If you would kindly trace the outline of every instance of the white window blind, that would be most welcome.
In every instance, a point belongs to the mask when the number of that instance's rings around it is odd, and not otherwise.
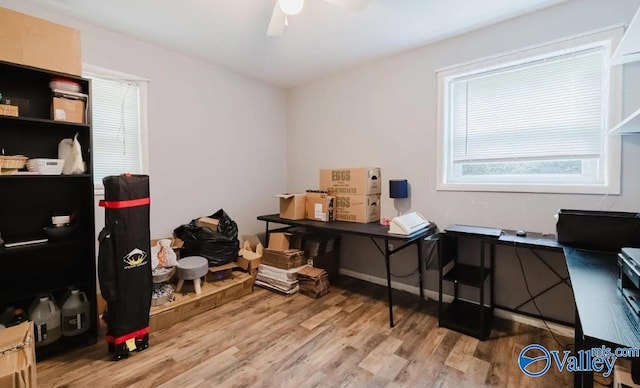
[[[98,187],[102,187],[102,179],[107,176],[129,172],[134,173],[143,173],[142,159],[140,113],[140,87],[136,82],[96,77],[90,77],[92,81],[92,111],[94,184]]]
[[[526,63],[492,72],[458,79],[451,84],[453,105],[451,121],[453,148],[453,162],[502,160],[577,157],[596,157],[601,153],[604,122],[602,103],[604,57],[602,49],[592,49],[584,52],[548,59],[535,63]]]
[[[618,77],[612,77],[608,62],[615,31],[611,30],[564,41],[448,69],[438,73],[440,102],[439,117],[439,189],[449,189],[563,192],[608,192],[608,187],[615,186],[612,174],[619,174],[619,142],[608,137],[606,131],[613,107],[611,87]],[[592,190],[586,186],[605,188]]]

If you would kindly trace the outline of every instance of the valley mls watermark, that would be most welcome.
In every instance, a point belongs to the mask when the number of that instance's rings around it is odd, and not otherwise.
[[[553,364],[560,371],[566,370],[570,372],[602,372],[603,377],[608,377],[612,372],[617,358],[622,357],[636,357],[640,356],[640,350],[637,348],[617,348],[613,350],[605,346],[578,351],[574,354],[568,350],[561,351],[557,350],[549,350],[543,346],[538,344],[531,344],[522,349],[518,357],[518,364],[523,373],[530,377],[538,377],[547,373]]]

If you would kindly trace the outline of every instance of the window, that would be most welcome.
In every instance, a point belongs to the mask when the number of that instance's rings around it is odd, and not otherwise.
[[[608,63],[615,40],[621,36],[621,28],[582,36],[489,59],[437,71],[439,96],[438,119],[439,134],[438,143],[438,190],[550,192],[575,193],[619,193],[620,167],[620,141],[618,136],[607,136],[608,124],[621,115],[619,102],[621,77],[617,68],[610,69]]]
[[[85,65],[85,77],[92,79],[91,86],[93,143],[92,141],[94,185],[98,192],[103,189],[102,180],[106,176],[119,174],[127,172],[138,174],[147,172],[146,129],[146,80],[139,78],[91,66]]]

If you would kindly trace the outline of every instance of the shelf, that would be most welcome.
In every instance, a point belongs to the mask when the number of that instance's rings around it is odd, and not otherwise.
[[[86,243],[86,238],[80,237],[76,238],[56,241],[51,241],[29,245],[13,247],[9,248],[4,247],[0,247],[0,256],[34,251],[53,248]]]
[[[484,281],[490,273],[490,268],[482,268],[478,266],[457,263],[443,276],[443,280],[455,282],[476,287],[480,287],[483,285]]]
[[[640,9],[638,9],[630,24],[627,27],[623,37],[613,54],[610,64],[613,65],[619,65],[640,60]]]
[[[626,118],[621,122],[609,130],[608,135],[618,135],[635,134],[640,133],[640,108]]]
[[[59,296],[67,292],[71,287],[79,289],[87,294],[89,294],[88,290],[92,288],[91,280],[80,280],[58,285],[57,286],[44,289],[33,290],[33,291],[27,293],[13,294],[9,292],[4,297],[3,306],[0,306],[0,311],[3,311],[3,307],[11,306],[18,307],[22,306],[27,311],[27,306],[35,300],[44,295],[52,295],[60,308],[59,301]]]
[[[610,66],[620,65],[631,62],[640,61],[640,9],[639,7],[631,22],[627,27],[621,40],[614,52],[610,62]],[[640,108],[627,117],[621,122],[608,131],[608,135],[622,135],[640,133]]]
[[[439,321],[439,325],[483,340],[489,337],[491,329],[491,323],[493,316],[493,308],[457,299],[448,306],[446,306]]]
[[[49,119],[45,119],[29,117],[21,116],[16,117],[10,116],[6,116],[0,115],[0,122],[11,123],[9,122],[24,123],[43,125],[48,127],[52,126],[68,127],[89,128],[90,124],[84,124],[67,122],[63,121],[56,121]]]
[[[0,179],[81,179],[92,178],[92,174],[76,174],[72,175],[0,175]]]
[[[51,356],[70,349],[95,344],[97,341],[97,330],[95,327],[96,322],[92,319],[91,322],[92,326],[84,333],[74,336],[67,337],[63,336],[59,339],[51,344],[35,348],[36,356],[36,361],[41,361]]]
[[[63,78],[77,81],[82,93],[89,95],[91,90],[91,81],[82,77],[0,61],[0,81],[4,98],[11,98],[13,104],[19,106],[19,117],[0,116],[0,125],[2,136],[0,147],[5,155],[25,155],[31,158],[57,158],[60,141],[78,136],[83,159],[87,167],[87,173],[75,175],[0,175],[1,196],[0,207],[0,230],[5,241],[12,242],[18,238],[30,239],[45,238],[45,225],[50,222],[50,217],[58,212],[68,214],[77,213],[74,223],[80,226],[64,239],[47,241],[43,243],[6,248],[0,246],[0,263],[4,264],[2,280],[0,284],[0,309],[8,307],[21,307],[25,309],[41,294],[52,294],[59,301],[70,286],[78,287],[85,292],[90,302],[91,315],[89,319],[91,326],[88,332],[75,337],[63,337],[52,344],[35,348],[37,360],[97,341],[97,318],[95,248],[95,224],[94,193],[91,144],[92,140],[92,130],[89,106],[84,106],[87,124],[53,120],[51,111],[54,95],[49,85],[53,78]]]

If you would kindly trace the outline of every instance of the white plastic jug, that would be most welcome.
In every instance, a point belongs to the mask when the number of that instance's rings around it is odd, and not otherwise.
[[[57,340],[61,337],[60,316],[60,310],[52,300],[47,296],[39,297],[39,301],[34,306],[29,315],[34,324],[36,347],[47,345]]]
[[[78,335],[88,330],[90,325],[89,315],[90,313],[90,304],[85,293],[80,291],[77,289],[72,289],[70,294],[63,304],[61,309],[62,323],[62,335],[67,336],[73,336]]]

